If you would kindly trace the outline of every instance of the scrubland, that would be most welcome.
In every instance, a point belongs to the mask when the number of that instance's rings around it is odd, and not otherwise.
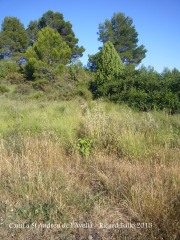
[[[158,239],[171,240],[180,239],[179,221],[180,217],[180,179],[179,175],[180,137],[180,115],[169,115],[165,112],[136,112],[125,106],[97,101],[86,102],[80,99],[69,101],[14,100],[1,97],[0,102],[0,210],[1,225],[0,238],[5,239],[29,240],[34,239],[65,239],[69,240],[84,239],[122,240],[127,239]]]

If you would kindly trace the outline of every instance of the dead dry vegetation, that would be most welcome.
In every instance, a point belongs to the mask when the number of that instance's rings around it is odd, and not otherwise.
[[[180,128],[178,115],[170,116],[163,112],[143,113],[134,112],[124,107],[98,102],[92,102],[82,110],[78,101],[72,102],[33,103],[5,102],[1,103],[0,119],[2,126],[1,131],[0,154],[0,205],[1,229],[0,235],[1,239],[10,239],[25,240],[36,239],[40,240],[61,239],[73,240],[80,239],[108,240],[141,239],[170,239],[174,240],[180,238],[179,221],[180,217],[179,158],[180,154],[179,143],[179,136]],[[55,224],[50,229],[48,224]],[[16,224],[22,224],[16,228]]]

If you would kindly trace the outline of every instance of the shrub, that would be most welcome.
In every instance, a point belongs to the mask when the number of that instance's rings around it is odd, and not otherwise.
[[[110,78],[111,80],[107,81],[105,76],[101,79],[105,79],[101,82],[101,84],[97,82],[98,79],[91,83],[91,90],[96,98],[102,96],[114,102],[124,103],[131,107],[142,111],[159,110],[165,110],[171,114],[180,113],[180,97],[179,84],[180,74],[178,71],[172,72],[169,71],[168,76],[161,74],[157,73],[152,67],[146,68],[142,67],[141,69],[137,70],[125,66],[125,71],[120,77],[116,78]],[[96,78],[100,75],[96,74]]]
[[[43,91],[39,90],[40,91],[36,91],[32,92],[31,97],[30,95],[31,99],[40,99],[44,98],[45,95]]]
[[[24,78],[23,74],[21,74],[17,72],[15,72],[8,74],[5,78],[5,80],[10,82],[12,84],[18,84],[24,82]]]
[[[9,61],[5,60],[1,60],[0,63],[0,79],[3,78],[4,78],[9,74],[15,72],[19,71],[18,70],[18,65],[14,62]]]
[[[88,101],[92,99],[92,94],[85,85],[78,85],[76,89],[76,94],[81,97]]]
[[[39,79],[34,82],[33,83],[33,88],[37,90],[41,90],[44,91],[45,90],[45,86],[49,84],[49,82],[45,79]]]
[[[0,93],[10,92],[9,91],[9,90],[6,86],[0,85]]]
[[[15,93],[27,95],[30,94],[31,90],[31,87],[29,85],[25,84],[20,84],[22,85],[17,86],[15,90]]]

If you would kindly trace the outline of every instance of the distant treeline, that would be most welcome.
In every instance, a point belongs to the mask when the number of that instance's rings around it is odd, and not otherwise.
[[[145,56],[147,51],[143,45],[138,46],[138,34],[133,24],[133,20],[122,13],[115,13],[112,18],[99,25],[98,40],[103,43],[103,47],[95,54],[89,56],[88,65],[84,68],[79,60],[85,50],[83,46],[78,46],[78,41],[72,29],[72,25],[69,21],[65,21],[62,13],[47,11],[37,20],[30,21],[26,30],[18,18],[14,17],[5,17],[2,26],[0,33],[0,94],[8,93],[8,95],[19,94],[40,96],[58,99],[70,99],[76,96],[81,96],[87,100],[93,98],[101,98],[118,103],[124,103],[133,108],[144,111],[157,110],[165,110],[172,114],[180,112],[180,72],[176,69],[170,70],[166,67],[162,73],[156,72],[153,67],[144,68],[146,67],[137,68]],[[9,85],[15,85],[14,87]]]

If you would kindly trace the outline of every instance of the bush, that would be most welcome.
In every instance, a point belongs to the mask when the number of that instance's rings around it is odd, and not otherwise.
[[[50,83],[45,79],[40,79],[36,80],[34,83],[33,81],[33,85],[32,83],[34,89],[39,90],[40,90],[44,91],[46,86]]]
[[[0,60],[0,79],[4,78],[9,74],[15,72],[19,71],[18,70],[18,65],[14,62],[9,61],[5,60]]]
[[[20,84],[22,85],[17,86],[15,92],[16,93],[26,95],[30,94],[31,90],[31,87],[29,85],[25,84]]]
[[[76,94],[81,97],[83,98],[87,101],[91,100],[92,98],[92,94],[88,89],[86,86],[82,85],[78,85],[76,89]]]
[[[3,93],[9,92],[9,90],[6,86],[0,85],[0,93],[4,94]]]
[[[137,70],[132,68],[126,67],[124,72],[119,78],[115,78],[111,75],[109,81],[103,82],[102,80],[101,84],[97,84],[97,79],[93,82],[91,82],[91,90],[95,98],[103,96],[104,98],[108,99],[113,102],[124,103],[133,108],[143,111],[158,110],[162,110],[164,109],[168,112],[172,114],[180,112],[180,89],[179,87],[180,73],[178,70],[168,71],[168,74],[160,74],[155,71],[152,67],[146,68],[142,67],[141,69]],[[105,76],[102,78],[105,80]]]
[[[32,92],[31,97],[30,95],[31,99],[40,99],[44,98],[45,95],[43,91],[39,90],[40,91],[36,91]]]
[[[24,78],[23,74],[21,74],[17,72],[14,72],[9,74],[5,77],[6,78],[4,79],[12,84],[18,84],[24,82]]]

